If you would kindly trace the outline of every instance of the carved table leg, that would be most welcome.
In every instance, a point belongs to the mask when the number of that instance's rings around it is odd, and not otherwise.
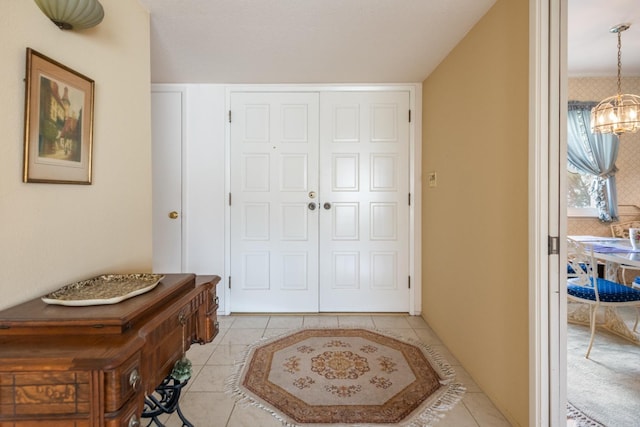
[[[180,381],[168,376],[162,382],[155,390],[152,395],[146,395],[142,418],[151,418],[147,426],[154,424],[161,427],[165,425],[158,420],[158,416],[165,414],[170,414],[176,411],[182,423],[182,427],[194,427],[184,416],[179,405],[179,400],[182,388],[187,384],[188,380]]]
[[[640,344],[640,336],[629,328],[614,307],[600,307],[604,309],[603,317],[596,312],[596,326],[603,328],[611,332],[636,344]],[[584,304],[572,302],[568,310],[568,322],[589,325],[589,308],[587,304]]]
[[[636,344],[640,344],[640,340],[637,334],[629,328],[622,318],[618,314],[614,307],[605,307],[605,322],[604,327],[610,331]]]

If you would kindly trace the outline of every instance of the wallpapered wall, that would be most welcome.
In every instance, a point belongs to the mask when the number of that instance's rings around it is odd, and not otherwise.
[[[620,221],[626,221],[640,219],[640,132],[635,134],[626,134],[621,136],[618,157],[616,164],[619,170],[616,176]],[[589,101],[599,101],[616,93],[616,77],[581,77],[579,78],[570,78],[568,82],[568,100]],[[611,236],[610,224],[603,224],[596,218],[587,218],[569,217],[567,225],[568,235],[590,235]],[[640,77],[623,77],[622,84],[622,92],[627,93],[640,94]]]

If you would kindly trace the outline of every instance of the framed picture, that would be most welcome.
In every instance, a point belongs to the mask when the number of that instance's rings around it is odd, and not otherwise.
[[[26,68],[25,119],[23,182],[76,184],[92,184],[92,149],[94,90],[94,81],[79,73],[27,47]]]

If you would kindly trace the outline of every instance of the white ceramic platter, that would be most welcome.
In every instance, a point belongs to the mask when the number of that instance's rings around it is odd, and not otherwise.
[[[43,302],[50,304],[68,306],[85,306],[115,304],[138,295],[148,292],[155,288],[164,277],[163,275],[142,273],[135,274],[113,274],[103,275],[90,279],[66,285],[57,290],[46,295],[41,298]]]

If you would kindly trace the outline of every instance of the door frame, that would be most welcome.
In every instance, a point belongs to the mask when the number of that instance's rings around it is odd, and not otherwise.
[[[299,84],[289,85],[272,84],[264,85],[227,85],[225,96],[225,110],[228,114],[232,93],[243,92],[311,92],[344,91],[407,91],[410,97],[409,104],[411,111],[411,120],[409,132],[409,158],[410,178],[409,187],[412,199],[409,211],[409,270],[412,285],[410,289],[409,298],[410,315],[421,315],[421,255],[422,233],[421,221],[422,215],[422,184],[421,180],[422,170],[422,134],[421,130],[422,122],[422,83],[409,84],[357,85],[324,84],[318,85]],[[229,203],[231,158],[230,141],[230,125],[229,118],[225,117],[225,192],[226,196],[225,209],[225,272],[231,272],[230,247],[230,219],[231,211]],[[229,277],[227,273],[223,280],[225,284],[224,306],[223,310],[226,315],[231,313]]]
[[[566,291],[561,288],[561,266],[566,258],[566,214],[566,202],[562,198],[566,172],[566,107],[566,68],[567,0],[529,0],[530,41],[529,48],[529,97],[529,202],[530,206],[529,233],[529,425],[544,425],[552,427],[566,426],[566,382],[567,378],[566,353]],[[549,254],[549,236],[557,237],[559,241],[559,253]]]

